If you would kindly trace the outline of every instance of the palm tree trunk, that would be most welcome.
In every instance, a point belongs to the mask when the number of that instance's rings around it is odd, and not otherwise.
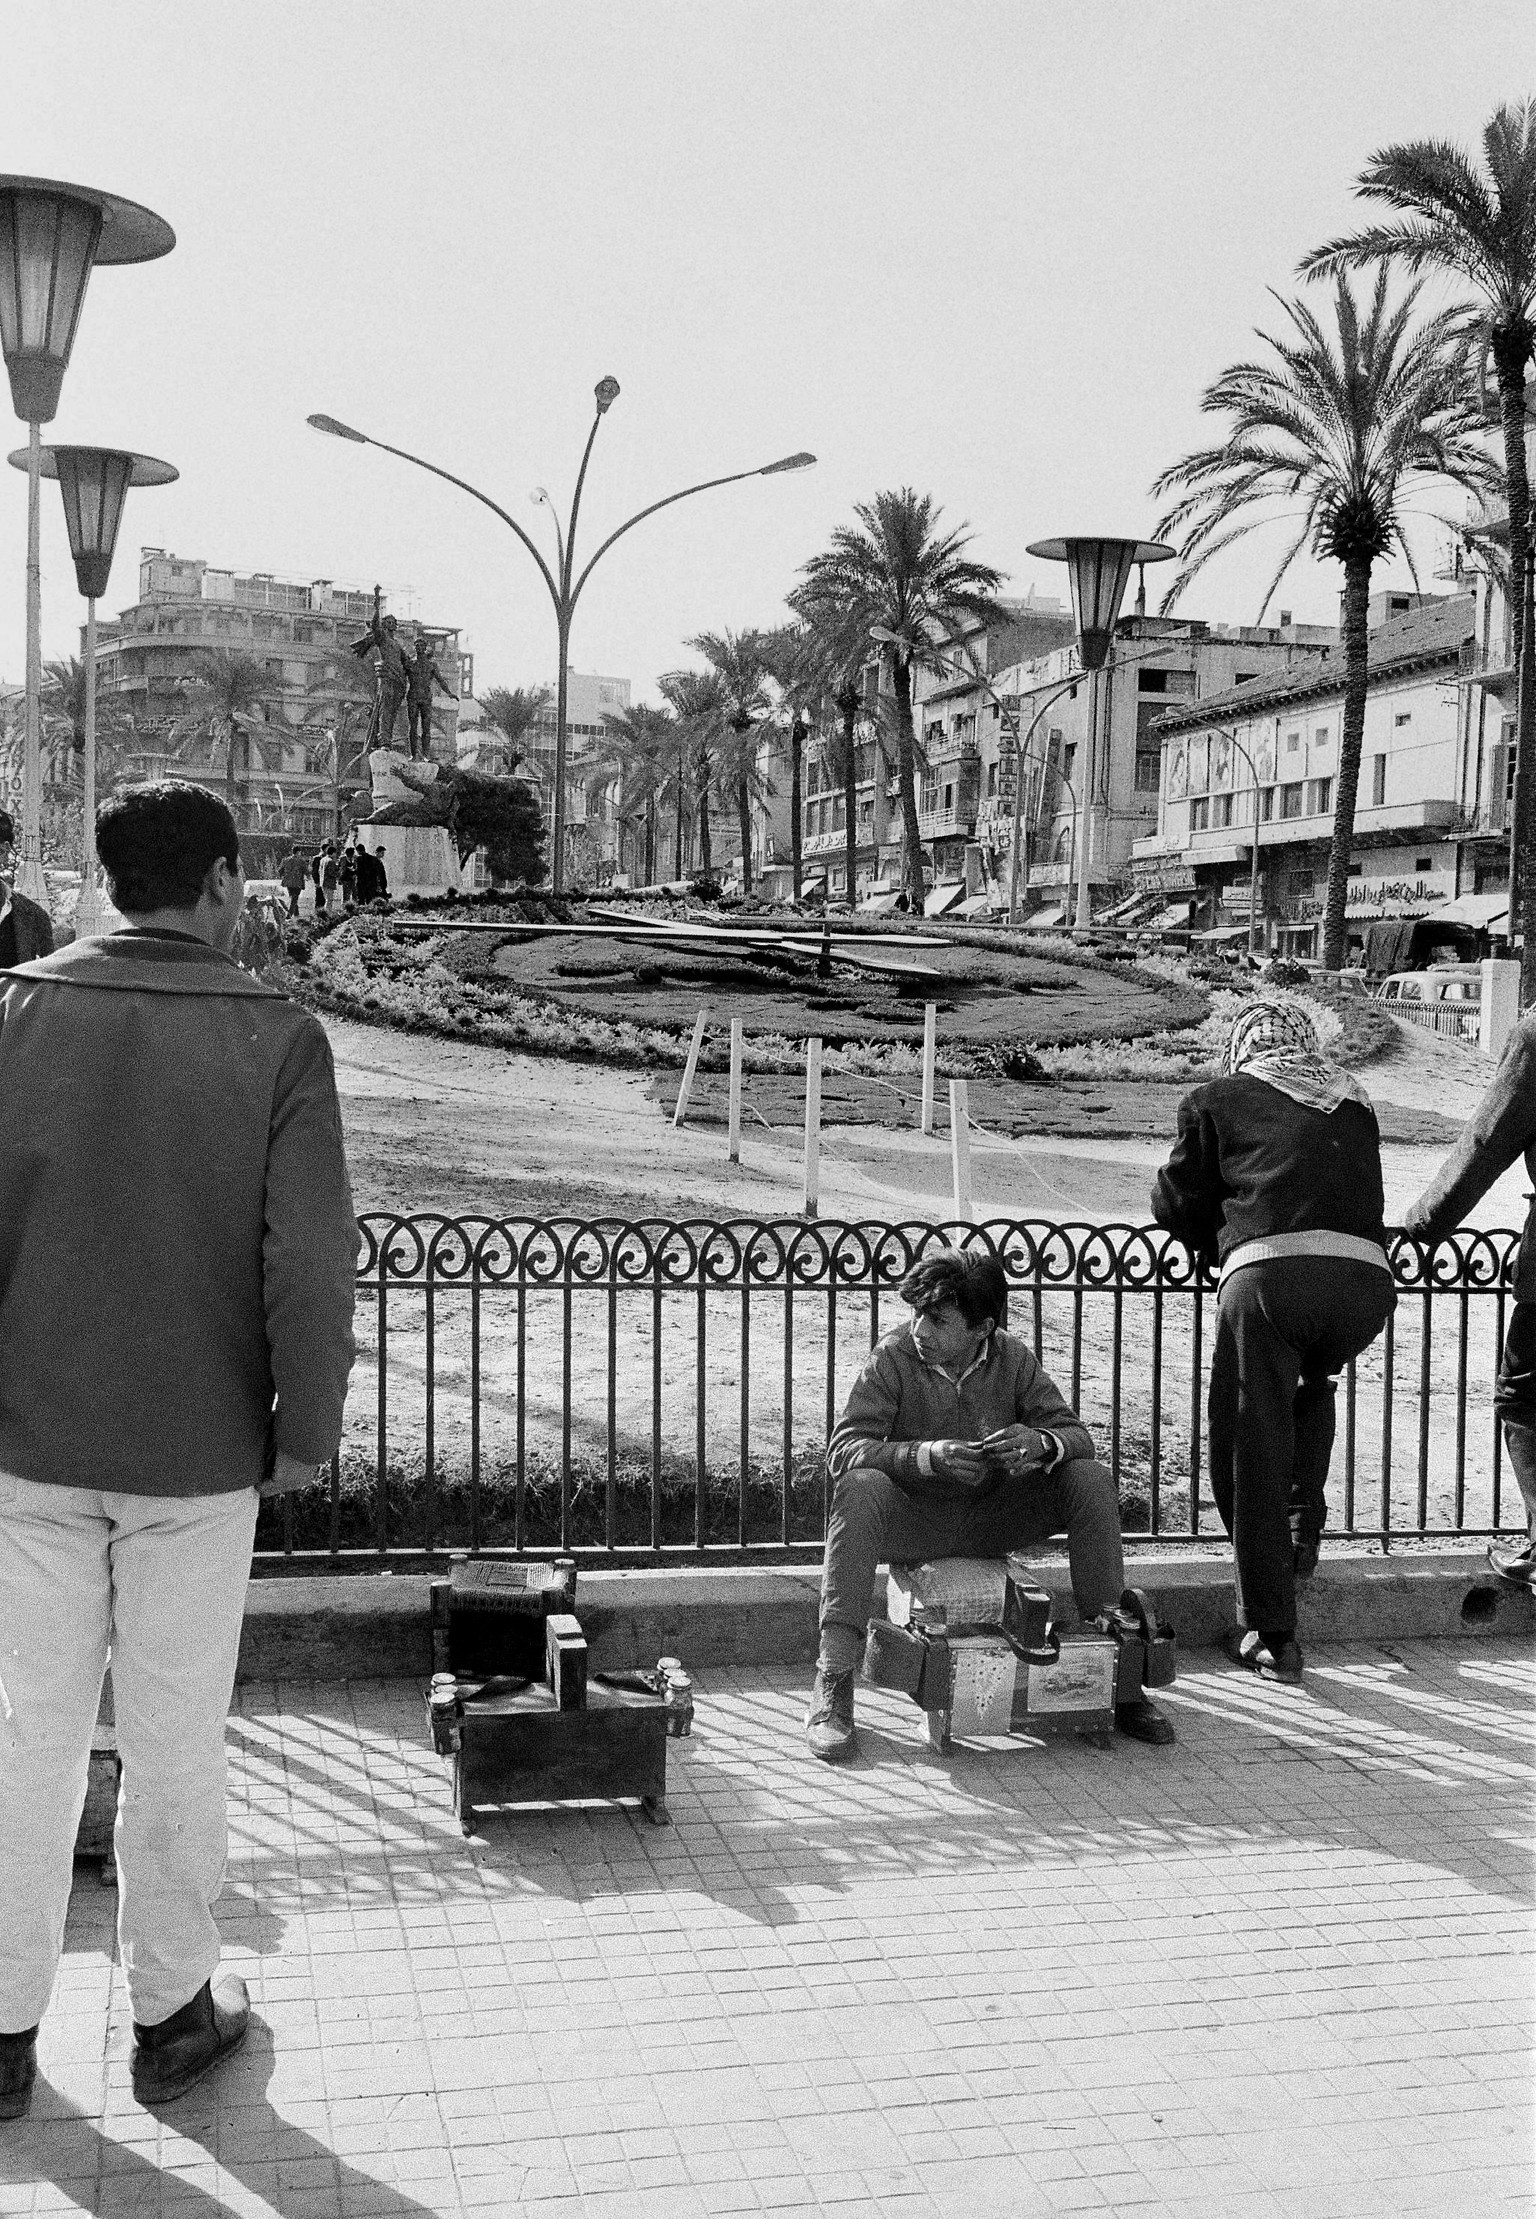
[[[226,804],[238,825],[238,786],[236,770],[236,750],[238,742],[238,728],[232,716],[228,725],[228,739],[226,769]]]
[[[1353,555],[1345,559],[1342,637],[1345,671],[1341,738],[1324,918],[1322,965],[1325,972],[1336,972],[1343,968],[1346,945],[1345,911],[1363,741],[1368,675],[1367,613],[1372,565],[1370,555]]]
[[[897,712],[898,777],[906,853],[904,878],[911,908],[915,915],[923,915],[926,887],[915,785],[915,737],[913,720],[911,663],[900,654],[895,658],[894,683]]]
[[[858,836],[857,825],[857,756],[855,736],[857,703],[846,704],[843,713],[845,815],[845,842],[847,898],[851,908],[856,903],[856,892]]]
[[[655,868],[656,800],[654,791],[647,795],[646,806],[644,847],[644,878],[647,885],[654,883]]]
[[[744,895],[750,893],[752,884],[751,865],[751,795],[747,777],[744,773],[738,781],[737,796],[739,827],[742,845],[742,889]]]
[[[683,850],[685,803],[685,779],[684,758],[680,751],[678,762],[674,851],[674,881],[680,881],[683,875]]]
[[[700,866],[703,876],[711,875],[712,862],[711,833],[709,818],[709,783],[707,778],[703,783],[698,806],[698,833]]]
[[[802,899],[802,874],[803,754],[806,729],[797,711],[792,720],[790,729],[791,779],[790,811],[791,831],[792,899],[797,903]]]

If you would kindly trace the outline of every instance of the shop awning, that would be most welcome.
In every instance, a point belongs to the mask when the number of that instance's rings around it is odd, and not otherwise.
[[[900,890],[876,893],[860,901],[859,910],[861,914],[886,914],[895,910],[901,899]]]
[[[1063,906],[1045,908],[1022,920],[1023,929],[1051,929],[1059,926],[1065,921],[1066,911]]]
[[[1433,925],[1452,925],[1470,929],[1493,932],[1503,932],[1507,924],[1508,900],[1507,892],[1463,895],[1446,904],[1434,908],[1426,921]]]
[[[985,915],[1001,915],[1005,905],[988,894],[980,894],[962,901],[952,913],[958,918],[970,919]]]
[[[929,892],[925,901],[924,912],[927,917],[942,916],[953,910],[965,897],[965,884],[964,879],[937,885]]]
[[[1148,921],[1143,929],[1153,932],[1163,932],[1189,929],[1189,905],[1187,901],[1182,901],[1169,906]]]
[[[1237,941],[1247,941],[1250,936],[1250,927],[1246,924],[1239,926],[1227,926],[1201,931],[1191,935],[1192,941],[1209,944],[1231,943]]]

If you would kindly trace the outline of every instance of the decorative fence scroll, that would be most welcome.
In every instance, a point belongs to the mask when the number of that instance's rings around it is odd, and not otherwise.
[[[358,1352],[342,1452],[315,1494],[266,1506],[258,1539],[260,1558],[411,1560],[451,1549],[571,1551],[613,1562],[818,1556],[826,1515],[825,1438],[873,1342],[905,1315],[895,1290],[918,1257],[940,1243],[986,1247],[1001,1259],[1011,1284],[1009,1330],[1027,1339],[1092,1430],[1119,1487],[1128,1536],[1187,1542],[1220,1537],[1205,1475],[1204,1392],[1215,1314],[1215,1282],[1156,1228],[997,1221],[986,1226],[778,1221],[545,1221],[369,1214],[360,1219]],[[1515,1234],[1463,1234],[1429,1253],[1399,1238],[1392,1257],[1400,1301],[1386,1333],[1341,1380],[1331,1490],[1334,1530],[1372,1538],[1494,1533],[1521,1516],[1503,1472],[1491,1391],[1509,1303]]]

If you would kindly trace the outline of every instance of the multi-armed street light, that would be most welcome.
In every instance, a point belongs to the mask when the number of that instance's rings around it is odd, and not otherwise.
[[[1088,748],[1083,785],[1081,837],[1078,841],[1075,930],[1085,932],[1091,927],[1089,876],[1092,842],[1092,801],[1098,766],[1101,673],[1109,654],[1125,588],[1133,567],[1172,558],[1174,550],[1165,544],[1120,538],[1072,535],[1031,543],[1027,552],[1040,558],[1067,562],[1080,663],[1090,676]]]
[[[0,338],[17,416],[28,425],[28,539],[26,605],[25,736],[21,847],[16,886],[27,897],[47,903],[41,849],[40,699],[41,695],[40,482],[43,471],[40,427],[55,417],[90,272],[95,265],[143,262],[166,254],[176,242],[169,224],[138,204],[91,188],[31,177],[0,175]]]
[[[308,422],[316,429],[353,442],[374,446],[420,467],[465,491],[491,510],[508,526],[533,558],[551,598],[557,622],[558,666],[551,885],[556,894],[562,890],[565,858],[568,671],[571,623],[579,597],[598,560],[624,535],[649,516],[692,495],[751,478],[799,470],[814,465],[815,456],[801,451],[765,465],[691,484],[643,508],[611,532],[577,575],[575,571],[576,528],[585,477],[599,424],[620,393],[618,380],[606,375],[595,387],[595,412],[579,468],[569,518],[563,531],[555,517],[558,577],[551,570],[527,531],[495,501],[465,480],[423,458],[373,438],[327,415],[309,415]],[[554,508],[546,491],[538,488],[534,500]]]

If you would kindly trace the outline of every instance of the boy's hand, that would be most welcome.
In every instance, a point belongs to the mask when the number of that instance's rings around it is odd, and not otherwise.
[[[988,1457],[1004,1464],[1011,1476],[1018,1477],[1047,1466],[1051,1461],[1054,1451],[1041,1432],[1023,1423],[999,1429],[981,1444]]]
[[[273,1472],[260,1486],[259,1493],[264,1498],[293,1492],[311,1484],[317,1468],[281,1451],[277,1451]]]
[[[960,1440],[942,1440],[931,1443],[931,1455],[934,1468],[941,1476],[967,1486],[978,1486],[987,1474],[988,1460],[976,1444]]]

